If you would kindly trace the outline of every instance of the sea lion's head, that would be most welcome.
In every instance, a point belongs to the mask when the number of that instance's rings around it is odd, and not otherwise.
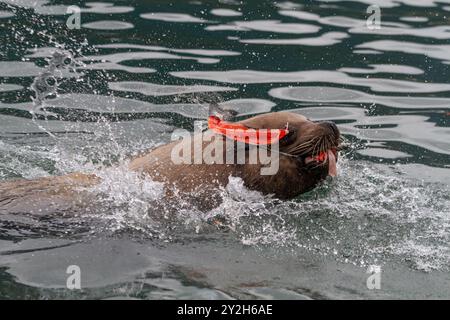
[[[334,123],[322,121],[313,121],[297,113],[285,112],[276,112],[257,116],[240,122],[247,127],[257,129],[283,129],[288,128],[288,134],[279,141],[279,166],[278,171],[273,177],[256,176],[258,172],[249,166],[245,170],[245,179],[248,185],[267,193],[272,193],[281,198],[291,198],[310,190],[328,176],[336,176],[336,165],[340,140],[340,131]]]

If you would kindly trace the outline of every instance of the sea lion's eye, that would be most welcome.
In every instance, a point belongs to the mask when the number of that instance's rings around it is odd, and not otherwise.
[[[288,131],[289,130],[287,135],[280,140],[280,146],[285,146],[290,144],[294,142],[297,136],[298,131],[297,129],[293,127],[289,127]]]

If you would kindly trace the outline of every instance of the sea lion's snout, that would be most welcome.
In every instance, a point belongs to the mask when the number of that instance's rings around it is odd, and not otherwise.
[[[337,175],[337,168],[338,152],[340,140],[340,132],[335,123],[327,121],[317,121],[311,128],[311,130],[314,134],[314,138],[309,142],[310,148],[307,150],[308,154],[305,158],[304,162],[307,167],[311,169],[320,168],[323,170],[327,170],[327,175],[334,177]]]
[[[335,123],[328,121],[326,121],[321,123],[328,131],[329,129],[330,135],[332,135],[337,139],[339,139],[340,135],[339,129],[338,128]]]

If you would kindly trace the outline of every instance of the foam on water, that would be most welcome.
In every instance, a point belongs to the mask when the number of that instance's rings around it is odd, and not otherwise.
[[[434,269],[446,268],[450,259],[446,245],[450,228],[450,201],[448,186],[406,179],[401,172],[401,167],[393,167],[389,173],[370,163],[344,160],[340,165],[341,174],[336,181],[328,181],[319,188],[293,201],[283,202],[246,189],[240,179],[232,178],[223,193],[223,201],[221,205],[204,216],[207,221],[213,218],[225,218],[225,225],[230,228],[242,244],[256,246],[273,246],[289,248],[302,247],[323,255],[335,256],[337,260],[363,266],[373,263],[383,263],[389,260],[408,260],[412,267],[427,271]]]
[[[143,236],[168,241],[177,241],[193,235],[202,236],[221,231],[212,227],[212,221],[229,230],[235,239],[244,245],[257,247],[276,246],[288,251],[301,247],[325,256],[333,256],[336,260],[361,266],[390,261],[408,261],[411,267],[426,271],[435,269],[446,270],[450,259],[449,251],[446,245],[450,228],[450,201],[448,186],[406,178],[400,166],[394,166],[387,172],[379,166],[366,162],[343,160],[340,164],[340,175],[337,180],[325,182],[321,187],[292,201],[281,201],[246,189],[241,178],[231,178],[226,188],[222,190],[222,203],[216,208],[206,213],[184,203],[181,196],[176,209],[169,214],[157,214],[164,206],[164,185],[141,177],[122,166],[95,171],[103,180],[101,184],[93,189],[99,196],[99,205],[109,209],[97,217],[106,220],[111,232],[133,230]]]
[[[143,179],[138,173],[127,170],[127,164],[119,166],[95,171],[96,175],[101,178],[101,182],[97,185],[91,188],[90,191],[96,193],[99,201],[98,206],[106,208],[105,213],[101,213],[98,217],[105,220],[112,232],[124,229],[131,229],[144,232],[146,236],[152,237],[155,236],[162,238],[164,235],[162,231],[157,234],[157,224],[152,216],[152,207],[155,201],[162,198],[164,194],[164,186],[162,183],[154,182],[150,179]]]

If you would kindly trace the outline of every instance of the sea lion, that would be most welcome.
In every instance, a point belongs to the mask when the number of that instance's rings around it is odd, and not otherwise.
[[[279,199],[290,199],[312,189],[329,175],[334,177],[336,173],[337,152],[340,140],[340,133],[336,125],[331,122],[314,122],[299,114],[284,111],[259,115],[237,123],[249,128],[258,129],[284,129],[288,124],[289,134],[279,141],[278,147],[272,159],[278,169],[274,174],[261,174],[262,167],[267,167],[267,164],[258,163],[249,163],[249,147],[245,153],[245,164],[227,163],[224,159],[218,163],[203,163],[195,164],[193,150],[186,163],[174,164],[173,157],[173,149],[182,142],[175,141],[150,151],[146,154],[131,161],[129,168],[147,175],[170,186],[174,186],[179,190],[210,198],[205,195],[212,189],[226,186],[230,176],[241,177],[247,189],[259,191],[265,194],[272,194]],[[208,138],[202,144],[202,150],[211,149],[211,144],[223,142],[227,137],[214,134],[211,143]],[[193,137],[192,146],[202,137],[198,135]],[[318,154],[323,154],[323,159],[315,159]],[[218,156],[225,158],[226,148],[224,145],[223,156]],[[231,146],[236,154],[236,145]],[[211,203],[217,200],[211,198]],[[266,146],[255,146],[261,148]]]
[[[226,143],[229,138],[209,130],[205,133],[194,135],[190,141],[175,141],[148,151],[130,161],[129,169],[139,173],[143,179],[150,178],[155,181],[164,182],[167,198],[175,198],[181,194],[186,194],[199,208],[207,210],[220,204],[220,198],[215,191],[226,186],[230,177],[240,177],[247,188],[282,199],[290,199],[312,189],[329,175],[335,176],[340,134],[336,125],[331,122],[314,122],[299,114],[288,112],[276,112],[256,116],[236,123],[252,130],[277,129],[285,129],[288,134],[273,145],[242,144],[239,150],[238,142]],[[0,213],[12,208],[22,208],[24,203],[51,202],[70,199],[72,204],[82,203],[82,200],[73,201],[77,196],[77,187],[90,187],[98,183],[100,178],[79,173],[61,177],[39,179],[31,182],[21,181],[0,184]],[[257,157],[256,161],[252,162],[252,151],[264,149],[276,170],[269,174],[263,174],[263,169],[268,167],[268,163]],[[191,146],[189,153],[183,152],[185,163],[178,163],[174,157],[174,151],[183,144]],[[197,161],[195,144],[200,142],[200,152],[210,152],[215,161]],[[234,161],[243,149],[244,160],[240,162],[229,162],[226,156],[231,147]]]

